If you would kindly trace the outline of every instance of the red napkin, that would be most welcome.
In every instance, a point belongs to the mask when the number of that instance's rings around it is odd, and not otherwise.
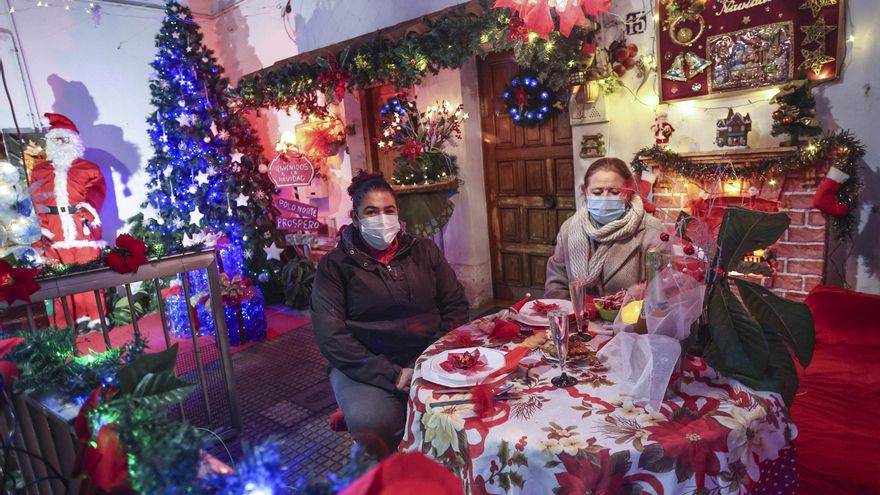
[[[540,300],[536,300],[532,306],[532,310],[537,313],[541,313],[545,314],[553,310],[560,309],[560,306],[554,303],[546,304]]]
[[[530,349],[524,346],[519,346],[505,354],[505,365],[501,368],[493,372],[488,376],[479,384],[472,389],[472,400],[474,404],[474,409],[478,418],[482,418],[488,415],[493,415],[497,406],[493,399],[497,394],[497,390],[502,384],[501,380],[496,381],[497,378],[506,374],[514,370],[525,356],[529,353]]]
[[[466,375],[470,375],[482,370],[487,367],[487,361],[480,353],[478,349],[469,352],[455,353],[450,352],[447,356],[447,360],[440,364],[442,369],[447,372],[456,372]]]
[[[495,340],[510,340],[516,337],[520,334],[520,327],[515,323],[507,321],[495,320],[493,328],[489,336],[490,339]]]

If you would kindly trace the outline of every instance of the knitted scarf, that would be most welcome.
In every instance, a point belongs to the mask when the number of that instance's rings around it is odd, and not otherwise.
[[[614,242],[628,240],[634,236],[642,222],[645,212],[643,203],[640,197],[634,196],[624,215],[620,218],[600,227],[594,226],[589,217],[588,208],[581,208],[574,216],[569,226],[568,243],[569,259],[573,280],[585,281],[588,287],[594,287],[600,282],[602,270],[608,256],[609,249]],[[591,253],[590,238],[598,244],[598,248]]]

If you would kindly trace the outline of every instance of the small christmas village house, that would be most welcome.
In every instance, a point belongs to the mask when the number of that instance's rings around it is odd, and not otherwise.
[[[716,134],[716,144],[720,147],[748,146],[748,134],[751,130],[752,123],[749,113],[743,117],[740,113],[735,113],[733,109],[729,109],[728,117],[718,120]]]

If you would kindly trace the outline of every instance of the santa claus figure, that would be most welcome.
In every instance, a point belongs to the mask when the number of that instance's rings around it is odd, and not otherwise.
[[[46,139],[46,151],[47,159],[36,164],[30,177],[34,185],[33,200],[40,219],[46,258],[53,264],[81,264],[97,259],[106,244],[102,239],[99,213],[106,196],[106,184],[104,176],[96,164],[82,159],[84,147],[77,128],[67,117],[59,114],[46,113],[50,126]],[[98,329],[100,324],[98,306],[94,294],[80,294],[70,298],[68,306],[78,331],[82,332]],[[59,326],[65,327],[63,307],[57,307],[56,312]]]

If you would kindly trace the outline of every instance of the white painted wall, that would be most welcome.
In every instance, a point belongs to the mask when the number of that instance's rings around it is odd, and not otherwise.
[[[817,88],[817,112],[823,128],[830,130],[851,129],[868,147],[863,174],[865,188],[861,196],[860,229],[856,235],[847,269],[847,279],[857,290],[880,294],[880,175],[880,148],[878,144],[877,113],[880,109],[880,36],[880,7],[875,0],[849,0],[847,4],[849,24],[846,35],[855,37],[855,42],[848,43],[842,79]],[[578,159],[580,140],[583,135],[601,132],[605,135],[609,156],[616,156],[629,162],[639,149],[653,144],[653,134],[650,129],[657,112],[667,112],[671,123],[676,130],[670,142],[671,149],[681,152],[714,150],[715,124],[718,118],[726,115],[728,106],[736,107],[737,112],[752,114],[753,128],[749,140],[752,147],[775,147],[781,139],[770,136],[771,114],[775,107],[767,102],[770,92],[764,89],[739,97],[704,100],[654,106],[649,103],[657,100],[655,74],[638,94],[640,100],[648,104],[638,103],[629,92],[621,91],[605,98],[609,123],[578,126],[573,128],[576,163],[576,177],[582,177],[591,160]],[[616,0],[611,6],[617,15],[640,10],[653,3],[647,0]],[[639,45],[641,54],[654,52],[653,24],[647,33],[631,40]],[[636,89],[635,75],[628,74],[624,80],[628,87]]]
[[[0,52],[20,126],[28,128],[42,127],[46,122],[41,115],[46,112],[64,113],[76,123],[87,147],[85,157],[99,164],[108,180],[108,196],[102,212],[105,239],[112,240],[125,219],[137,213],[145,191],[143,170],[151,154],[145,119],[150,111],[148,77],[151,71],[149,64],[155,52],[153,45],[162,17],[162,10],[104,5],[100,16],[92,16],[79,7],[67,11],[60,7],[36,8],[34,2],[15,2],[16,12],[10,16],[3,1],[0,11]],[[13,128],[12,116],[4,97],[0,106],[0,128]],[[13,49],[17,44],[29,74],[29,85],[24,80],[22,67]]]

